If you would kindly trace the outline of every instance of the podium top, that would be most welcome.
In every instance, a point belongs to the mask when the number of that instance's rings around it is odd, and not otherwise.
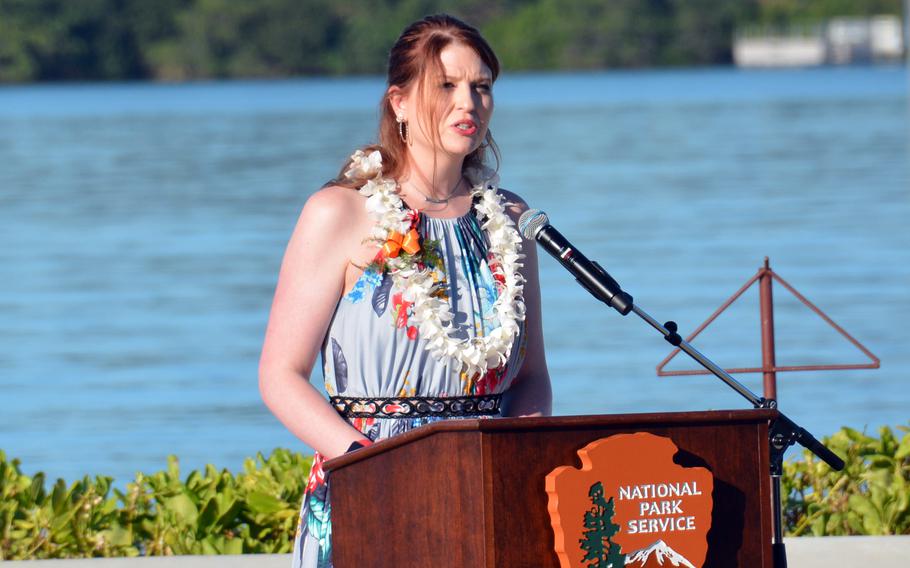
[[[607,426],[632,427],[638,425],[651,427],[658,426],[672,426],[770,422],[778,415],[778,411],[762,409],[709,411],[565,416],[471,419],[443,420],[419,427],[396,436],[382,440],[363,449],[327,461],[323,466],[327,472],[348,466],[401,446],[413,443],[424,438],[446,432],[481,432],[485,433],[550,430],[574,430]]]

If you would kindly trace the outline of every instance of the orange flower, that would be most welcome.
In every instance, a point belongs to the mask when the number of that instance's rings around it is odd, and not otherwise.
[[[411,228],[405,235],[397,231],[391,231],[386,241],[383,245],[380,252],[385,258],[396,258],[402,250],[407,253],[413,255],[420,251],[420,237],[416,227],[416,217]]]
[[[409,254],[415,254],[420,250],[419,235],[416,228],[412,227],[409,232],[405,235],[401,244],[402,249]]]
[[[382,252],[386,258],[396,258],[398,255],[402,247],[402,243],[404,239],[404,235],[396,231],[391,231],[387,240],[382,247]]]

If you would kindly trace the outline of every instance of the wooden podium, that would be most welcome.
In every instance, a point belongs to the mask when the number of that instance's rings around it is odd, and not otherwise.
[[[558,567],[544,484],[546,475],[560,465],[580,466],[577,451],[593,441],[616,434],[642,432],[670,438],[679,449],[675,462],[685,467],[704,466],[714,474],[713,508],[705,567],[771,567],[772,508],[769,476],[768,429],[777,412],[772,410],[725,411],[532,418],[471,419],[436,422],[325,463],[325,469],[330,472],[333,533],[333,557],[336,568],[416,567],[421,566],[464,568]]]

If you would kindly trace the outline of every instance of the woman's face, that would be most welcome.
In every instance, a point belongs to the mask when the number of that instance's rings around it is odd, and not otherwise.
[[[478,148],[484,140],[493,111],[492,72],[473,49],[463,44],[451,44],[440,53],[444,76],[437,85],[429,84],[430,92],[428,97],[413,96],[403,103],[413,145],[435,150],[436,143],[433,139],[430,121],[431,114],[422,101],[435,101],[435,106],[438,137],[443,152],[457,156],[466,156]]]

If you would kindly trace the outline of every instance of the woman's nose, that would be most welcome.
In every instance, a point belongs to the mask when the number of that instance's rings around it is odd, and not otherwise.
[[[466,110],[473,110],[476,104],[473,91],[469,85],[460,85],[456,90],[456,98],[457,96],[456,104],[459,109]]]

